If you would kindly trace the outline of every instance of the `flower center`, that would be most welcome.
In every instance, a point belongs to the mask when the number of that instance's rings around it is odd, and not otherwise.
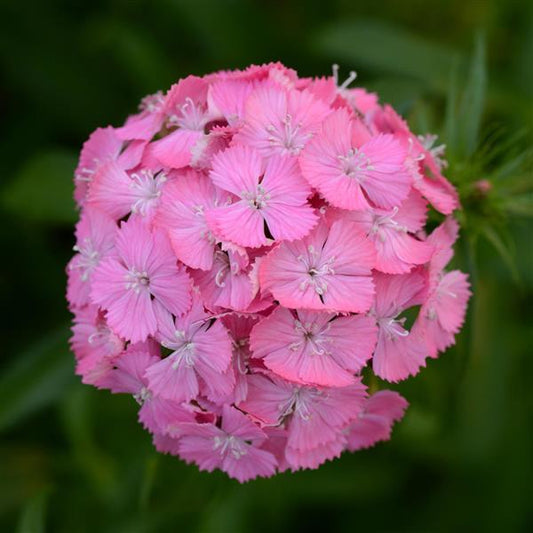
[[[205,106],[194,102],[190,97],[186,97],[184,105],[179,106],[179,115],[170,115],[168,122],[170,126],[177,126],[182,129],[193,131],[199,131],[203,132],[205,125],[209,122],[209,118],[205,110]]]
[[[87,281],[91,272],[99,262],[99,252],[94,247],[92,240],[88,237],[83,240],[83,245],[79,246],[77,245],[72,248],[79,254],[77,260],[68,268],[73,269],[79,269],[81,272],[80,277],[83,282]]]
[[[247,454],[246,444],[243,440],[232,435],[226,435],[224,436],[215,436],[213,440],[213,450],[216,451],[218,450],[221,456],[228,454],[228,453],[232,455],[235,459],[239,459],[243,456]]]
[[[282,148],[282,152],[287,152],[294,155],[298,154],[303,148],[306,142],[311,136],[311,134],[306,134],[301,131],[302,127],[302,122],[294,123],[291,114],[287,114],[281,121],[281,127],[277,127],[272,124],[267,127],[269,134],[268,141],[272,146]]]
[[[149,290],[150,279],[146,271],[139,272],[135,267],[131,267],[126,275],[126,287],[128,290],[132,290],[138,293],[142,290]]]
[[[138,213],[145,216],[148,211],[154,207],[158,200],[161,194],[161,189],[163,184],[167,179],[163,173],[158,173],[155,177],[150,170],[143,169],[138,173],[131,174],[132,181],[131,188],[135,190],[135,195],[137,198],[131,207],[132,213]]]
[[[304,346],[309,346],[311,355],[328,355],[329,351],[323,345],[326,341],[321,334],[329,330],[330,324],[328,323],[325,328],[320,329],[316,323],[303,323],[299,320],[294,320],[294,330],[302,337],[301,340],[294,342],[289,345],[290,350],[295,351]]]
[[[405,330],[403,326],[406,320],[405,317],[399,319],[395,318],[388,317],[386,318],[382,318],[378,320],[378,324],[381,330],[389,339],[393,340],[399,337],[406,337],[409,335],[409,331]]]
[[[326,260],[322,260],[320,253],[315,250],[314,246],[310,245],[308,247],[308,255],[301,255],[296,259],[304,265],[305,276],[299,287],[301,291],[305,291],[308,286],[312,286],[315,292],[321,297],[327,290],[328,284],[324,277],[328,275],[334,275],[335,272],[332,266],[336,258],[333,256]]]
[[[346,156],[339,155],[338,158],[341,163],[342,172],[348,177],[356,180],[360,182],[365,179],[364,173],[369,170],[373,170],[374,168],[369,157],[363,152],[356,148],[352,148]]]
[[[241,194],[242,198],[247,201],[250,208],[257,210],[265,209],[267,206],[267,202],[271,197],[270,195],[261,184],[258,184],[255,191],[251,192],[246,191],[242,191]]]

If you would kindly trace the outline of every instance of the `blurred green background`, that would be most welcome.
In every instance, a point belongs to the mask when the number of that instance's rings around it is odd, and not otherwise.
[[[396,531],[533,531],[533,334],[532,189],[531,140],[533,76],[533,4],[526,1],[411,0],[356,3],[346,0],[292,2],[228,0],[215,1],[29,0],[0,6],[1,130],[0,234],[2,239],[2,372],[0,376],[0,532],[101,532]],[[64,299],[64,267],[71,253],[75,215],[72,199],[72,174],[81,144],[95,127],[120,123],[144,95],[167,87],[181,76],[237,67],[278,59],[305,75],[330,74],[332,62],[339,62],[343,73],[356,68],[359,84],[375,90],[407,117],[414,131],[439,133],[447,145],[451,165],[446,174],[461,190],[465,212],[460,215],[463,231],[454,264],[471,273],[475,295],[470,305],[467,323],[455,346],[416,377],[397,387],[412,403],[403,422],[396,427],[392,441],[324,465],[320,470],[290,473],[240,486],[220,473],[208,474],[152,450],[149,435],[137,424],[134,400],[83,386],[73,374],[73,357],[68,351],[69,317]],[[484,195],[474,183],[488,178],[493,188]]]

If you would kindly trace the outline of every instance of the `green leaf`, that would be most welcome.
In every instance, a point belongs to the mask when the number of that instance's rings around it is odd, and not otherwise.
[[[484,107],[484,103],[487,83],[486,62],[486,55],[485,51],[486,47],[484,36],[479,34],[476,40],[474,53],[472,58],[467,82],[460,107],[459,124],[459,128],[460,144],[463,151],[467,156],[471,156],[477,148],[479,143],[479,134]]]
[[[449,74],[458,54],[445,46],[434,43],[394,26],[382,22],[360,19],[356,21],[349,21],[327,27],[318,36],[316,43],[319,51],[337,61],[345,62],[355,69],[362,67],[380,71],[413,77],[423,81],[430,87],[444,94],[448,83]]]
[[[5,372],[0,380],[0,432],[36,411],[48,406],[59,399],[63,395],[66,388],[73,380],[72,357],[68,352],[67,343],[68,329],[65,325],[58,330],[52,331],[47,336],[14,359],[15,363]]]
[[[48,490],[46,489],[41,491],[28,501],[21,513],[18,524],[17,533],[45,533],[45,518],[46,502],[48,495]]]
[[[0,202],[7,210],[31,221],[58,224],[75,222],[77,217],[72,196],[73,182],[73,175],[77,160],[75,155],[69,151],[63,150],[55,150],[38,154],[30,158],[10,183],[1,191]]]

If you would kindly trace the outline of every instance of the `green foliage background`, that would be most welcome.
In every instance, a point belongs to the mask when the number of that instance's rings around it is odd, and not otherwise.
[[[0,234],[2,241],[2,372],[0,376],[0,531],[100,532],[395,531],[533,531],[533,403],[532,304],[533,295],[531,130],[533,114],[533,4],[526,1],[414,0],[359,3],[347,0],[269,1],[95,0],[91,2],[27,0],[0,4],[1,124]],[[395,430],[392,441],[324,465],[320,470],[286,474],[242,486],[219,473],[203,474],[173,458],[154,454],[148,435],[136,422],[135,401],[83,386],[73,374],[73,358],[67,347],[69,317],[64,299],[65,268],[73,243],[72,173],[80,146],[94,127],[120,123],[144,95],[169,86],[178,77],[279,59],[304,75],[329,74],[332,62],[340,62],[343,73],[356,68],[360,84],[376,91],[407,117],[415,132],[438,132],[448,145],[449,177],[461,190],[464,210],[460,215],[463,230],[454,265],[470,272],[475,293],[459,343],[413,379],[396,387],[412,402],[405,419]],[[493,188],[486,196],[474,186],[478,179],[489,179]]]

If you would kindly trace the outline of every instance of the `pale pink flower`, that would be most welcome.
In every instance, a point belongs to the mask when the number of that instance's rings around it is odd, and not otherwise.
[[[376,249],[376,259],[375,268],[383,273],[396,274],[407,273],[417,265],[425,264],[431,257],[433,250],[432,244],[419,239],[414,235],[421,230],[425,224],[427,208],[426,203],[418,192],[412,190],[408,196],[399,207],[388,210],[372,208],[362,211],[338,211],[329,216],[330,220],[341,218],[354,222],[359,230],[371,239]]]
[[[449,214],[459,206],[457,191],[441,173],[442,165],[431,151],[431,146],[423,144],[421,140],[410,131],[406,123],[391,106],[386,105],[381,109],[377,109],[372,117],[372,124],[377,132],[394,134],[408,152],[407,162],[406,166],[413,179],[413,187],[426,197],[435,208],[445,214]]]
[[[149,343],[138,343],[130,345],[126,351],[113,360],[113,368],[106,378],[105,387],[110,389],[114,393],[126,393],[131,394],[139,405],[139,421],[151,432],[164,434],[168,432],[170,428],[174,428],[180,424],[186,422],[190,423],[195,421],[195,417],[191,409],[177,402],[153,394],[148,385],[148,380],[145,376],[146,369],[159,361],[159,357],[153,353]]]
[[[345,431],[347,439],[347,450],[353,451],[374,446],[377,442],[391,439],[390,438],[393,423],[401,420],[408,405],[408,403],[401,395],[396,392],[388,390],[380,390],[365,400],[363,407],[356,420]]]
[[[376,286],[376,300],[370,314],[376,318],[379,330],[377,343],[373,359],[373,369],[375,374],[385,380],[395,382],[405,379],[410,375],[415,375],[425,363],[428,354],[425,341],[417,330],[407,331],[404,326],[406,318],[400,316],[404,311],[423,302],[427,288],[424,276],[418,271],[414,271],[408,274],[396,275],[390,275],[375,273],[374,278]]]
[[[149,169],[144,169],[127,174],[115,161],[110,161],[101,166],[96,173],[88,193],[88,203],[100,209],[116,220],[125,217],[129,212],[143,216],[153,216],[155,209],[158,205],[163,185],[167,179],[165,174],[161,172],[154,172]]]
[[[255,325],[250,335],[250,344],[254,357],[263,358],[265,365],[276,374],[288,380],[304,384],[340,387],[356,383],[355,373],[359,372],[371,356],[376,343],[377,329],[372,318],[361,316],[338,316],[329,313],[299,310],[292,311],[279,307],[272,314]]]
[[[141,218],[134,218],[122,223],[116,237],[116,257],[109,257],[103,260],[93,272],[91,299],[107,311],[107,323],[121,336],[133,342],[142,341],[157,331],[157,322],[154,310],[154,302],[158,301],[170,311],[179,316],[187,311],[190,305],[191,282],[185,271],[177,265],[176,260],[166,236],[161,230],[151,231],[143,222]]]
[[[112,359],[123,351],[125,342],[109,328],[104,314],[95,304],[73,309],[74,317],[74,323],[72,327],[72,336],[69,342],[77,360],[76,374],[82,376],[82,382],[96,385],[112,368]]]
[[[219,468],[242,483],[256,477],[267,477],[273,474],[277,463],[275,457],[269,452],[260,448],[266,439],[265,433],[255,425],[243,414],[233,407],[225,405],[222,412],[220,428],[214,424],[191,424],[183,426],[184,435],[179,441],[178,447],[180,456],[188,462],[195,462],[201,470],[213,471],[215,468]]]
[[[414,328],[418,334],[424,337],[429,354],[433,358],[437,357],[439,352],[444,350],[455,343],[455,336],[463,325],[466,313],[467,303],[471,295],[470,286],[467,275],[457,270],[447,272],[443,270],[450,260],[453,254],[453,246],[458,234],[458,225],[452,218],[448,218],[443,224],[435,229],[428,239],[435,247],[435,252],[429,264],[429,285],[428,296],[421,307],[419,316]]]
[[[170,168],[183,168],[191,163],[194,146],[206,135],[206,125],[215,119],[209,112],[207,108],[207,92],[208,86],[203,79],[193,76],[188,76],[177,84],[173,85],[165,97],[164,112],[167,118],[168,126],[175,129],[165,137],[153,142],[153,153],[163,166]]]
[[[357,120],[351,117],[345,109],[338,109],[323,121],[321,130],[306,147],[300,160],[300,165],[304,176],[323,196],[328,202],[337,207],[345,209],[360,210],[368,209],[372,205],[383,208],[391,208],[400,204],[408,195],[412,180],[405,168],[406,151],[392,135],[382,134],[372,137],[367,133],[362,136]]]
[[[139,404],[139,420],[151,434],[155,449],[198,464],[202,470],[220,469],[241,482],[287,470],[314,468],[346,451],[364,448],[389,438],[393,424],[401,418],[408,403],[396,392],[381,390],[369,397],[362,379],[399,381],[417,373],[427,360],[453,344],[465,317],[470,290],[467,276],[458,270],[447,271],[459,225],[450,216],[432,232],[428,232],[428,204],[447,215],[460,205],[455,190],[442,174],[447,165],[435,135],[415,136],[397,113],[363,88],[351,88],[355,71],[342,82],[334,65],[332,77],[304,78],[278,62],[238,70],[188,77],[142,100],[139,111],[118,128],[98,128],[84,145],[75,176],[75,195],[80,211],[74,256],[68,264],[67,300],[75,318],[70,343],[76,358],[76,371],[84,383],[132,395]]]
[[[89,303],[90,284],[92,272],[103,258],[112,253],[117,227],[115,223],[106,213],[93,208],[87,208],[83,213],[76,227],[76,244],[73,249],[76,253],[67,266],[68,279],[67,290],[67,298],[71,306],[80,307]]]
[[[235,377],[235,388],[233,392],[233,401],[237,404],[245,399],[248,393],[247,376],[250,372],[251,360],[251,353],[249,345],[249,339],[252,328],[258,321],[260,317],[253,315],[244,315],[236,313],[232,313],[221,318],[222,322],[229,332],[232,340],[233,355],[232,364]]]
[[[226,202],[224,193],[212,184],[211,180],[206,176],[191,170],[175,177],[164,187],[154,223],[168,233],[173,249],[178,259],[191,268],[198,268],[204,270],[210,270],[213,265],[213,260],[215,253],[215,238],[206,224],[205,213],[210,209]]]
[[[316,223],[317,218],[306,200],[311,193],[310,188],[300,175],[297,163],[292,159],[287,157],[273,156],[267,160],[263,159],[257,151],[249,147],[237,145],[228,149],[214,157],[211,178],[216,186],[235,195],[237,199],[233,204],[209,210],[206,215],[207,221],[215,235],[240,246],[257,247],[270,244],[273,240],[291,240],[298,239],[306,235]]]
[[[374,293],[371,271],[375,263],[375,250],[371,242],[359,232],[353,223],[340,220],[335,222],[329,228],[323,222],[307,237],[297,242],[284,242],[267,254],[260,265],[260,281],[262,290],[268,290],[284,307],[310,309],[337,312],[367,312],[372,304]]]
[[[84,203],[88,188],[93,179],[95,173],[100,166],[107,161],[116,160],[119,156],[123,143],[118,137],[114,128],[109,126],[106,128],[98,128],[92,133],[84,144],[81,152],[80,157],[74,176],[75,188],[74,195],[75,199],[80,206]]]
[[[257,289],[253,286],[250,274],[250,266],[248,254],[243,250],[227,250],[217,249],[214,254],[212,269],[208,271],[197,271],[192,273],[193,280],[199,288],[206,307],[213,311],[224,309],[239,311],[245,311],[249,307],[257,293]]]
[[[339,455],[344,445],[343,429],[356,418],[361,409],[366,395],[365,388],[359,379],[352,385],[346,387],[330,388],[307,387],[288,383],[281,379],[259,375],[253,375],[248,378],[248,398],[238,406],[250,415],[262,425],[268,426],[284,424],[287,430],[287,446],[285,458],[293,469],[310,467],[316,468],[319,463]]]
[[[235,135],[235,141],[251,146],[259,150],[263,156],[284,155],[298,155],[313,135],[330,111],[323,102],[314,98],[310,92],[294,90],[290,91],[266,84],[254,90],[247,99],[245,104],[244,127]]]
[[[157,337],[162,346],[172,351],[170,355],[148,367],[146,373],[151,391],[162,397],[177,401],[187,401],[195,398],[203,390],[208,393],[226,395],[232,392],[234,376],[229,370],[232,354],[231,338],[222,323],[205,312],[198,295],[194,294],[192,308],[186,315],[173,319],[171,314],[161,306],[157,306],[159,327]]]

